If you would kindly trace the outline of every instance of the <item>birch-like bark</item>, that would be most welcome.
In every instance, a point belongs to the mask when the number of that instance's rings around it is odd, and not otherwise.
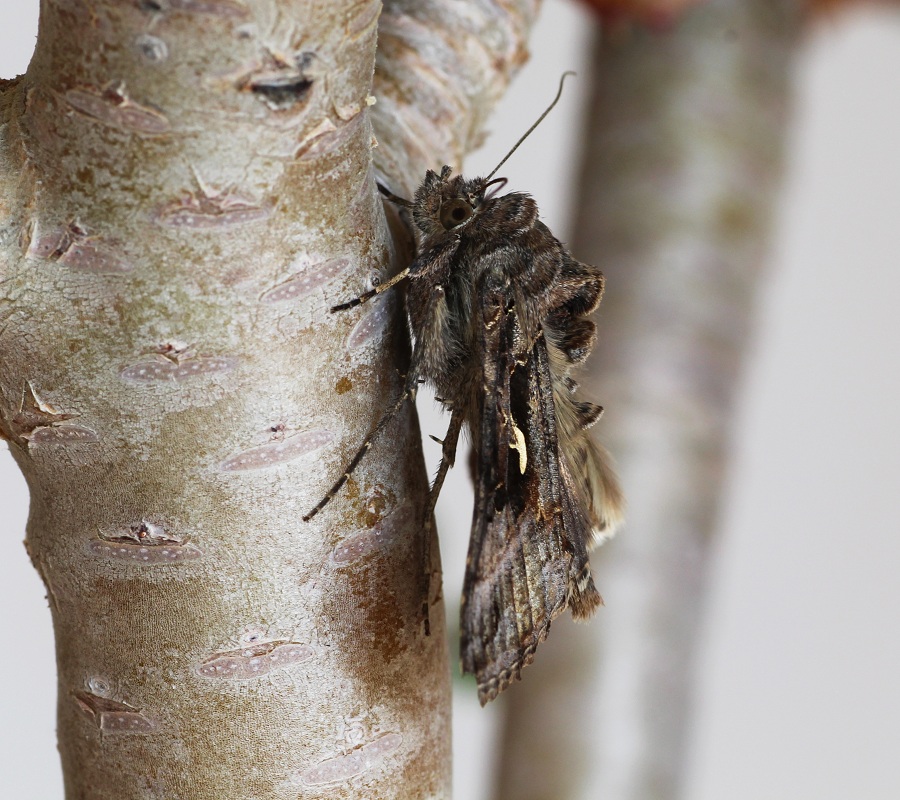
[[[679,796],[688,737],[693,663],[711,549],[725,476],[732,409],[751,335],[755,293],[761,280],[782,164],[793,51],[798,37],[799,7],[774,0],[713,0],[664,33],[611,28],[598,38],[573,250],[576,257],[599,265],[608,276],[588,394],[607,408],[598,432],[617,458],[628,502],[625,529],[591,559],[607,605],[588,627],[561,623],[544,646],[525,691],[509,692],[496,796],[505,800],[669,800]]]
[[[397,269],[371,163],[375,134],[379,161],[391,181],[410,189],[422,168],[460,159],[524,51],[524,36],[535,10],[531,1],[483,11],[473,2],[453,6],[471,24],[460,32],[440,3],[388,4],[383,17],[396,48],[428,46],[417,59],[441,79],[413,86],[401,98],[402,53],[383,52],[372,88],[381,2],[338,0],[313,8],[302,0],[42,0],[38,48],[26,75],[0,86],[0,427],[32,493],[26,545],[48,590],[57,641],[59,742],[68,798],[449,798],[449,683],[439,576],[431,584],[431,637],[423,636],[419,587],[423,498],[427,489],[413,409],[399,415],[337,499],[308,525],[300,520],[332,483],[397,390],[408,345],[397,299],[332,317],[326,309]],[[433,107],[454,122],[443,137],[415,126]],[[461,47],[477,58],[446,74],[435,56]],[[504,57],[490,60],[472,19],[505,45]],[[433,97],[434,82],[455,86],[464,77],[464,89]],[[371,114],[372,96],[384,92],[385,106]]]

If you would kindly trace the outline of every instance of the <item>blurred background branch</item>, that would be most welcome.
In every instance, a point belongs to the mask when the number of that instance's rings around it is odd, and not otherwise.
[[[654,32],[637,25],[610,25],[596,39],[589,79],[593,82],[577,196],[573,252],[604,270],[609,286],[601,308],[598,343],[585,386],[609,410],[598,431],[617,458],[629,503],[626,531],[592,558],[602,592],[615,600],[597,625],[577,626],[567,621],[554,630],[548,656],[536,663],[526,691],[509,693],[496,797],[520,800],[645,800],[677,797],[684,767],[692,676],[711,548],[717,526],[735,398],[750,337],[757,286],[763,276],[775,200],[782,170],[792,59],[799,33],[799,7],[779,0],[715,0],[690,10],[669,29]]]

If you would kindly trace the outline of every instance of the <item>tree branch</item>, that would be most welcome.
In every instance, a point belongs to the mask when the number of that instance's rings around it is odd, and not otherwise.
[[[427,488],[413,409],[406,408],[336,499],[309,525],[301,523],[398,390],[408,344],[400,304],[389,296],[371,308],[330,316],[326,309],[397,268],[370,164],[374,122],[381,172],[409,192],[426,168],[460,160],[525,50],[523,39],[537,4],[521,2],[504,9],[469,3],[388,4],[345,1],[312,10],[300,0],[43,0],[37,51],[26,75],[0,88],[0,428],[28,482],[32,500],[26,545],[48,589],[56,631],[59,668],[59,733],[67,796],[219,798],[223,796],[449,797],[449,684],[440,587],[432,582],[431,637],[423,636],[419,594],[421,513]],[[378,25],[383,26],[378,83],[372,87]]]

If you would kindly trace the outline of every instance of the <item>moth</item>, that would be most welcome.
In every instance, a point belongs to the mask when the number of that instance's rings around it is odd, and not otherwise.
[[[475,675],[482,706],[508,686],[532,660],[553,619],[569,608],[576,619],[588,618],[602,602],[591,575],[587,551],[611,535],[622,518],[623,497],[607,453],[588,434],[603,408],[581,398],[570,371],[588,357],[596,338],[595,325],[587,316],[598,306],[605,286],[600,269],[577,261],[540,220],[535,200],[523,192],[496,196],[506,179],[492,177],[559,100],[564,76],[555,100],[487,178],[466,179],[445,165],[439,173],[428,171],[411,202],[380,188],[384,195],[411,213],[418,253],[409,267],[376,288],[330,309],[337,312],[355,307],[401,283],[406,283],[406,312],[415,344],[404,388],[327,495],[305,518],[310,519],[338,492],[390,419],[411,399],[422,381],[430,383],[451,416],[424,519],[429,527],[438,494],[453,461],[461,428],[467,426],[473,445],[475,499],[461,610],[461,659],[463,672]]]

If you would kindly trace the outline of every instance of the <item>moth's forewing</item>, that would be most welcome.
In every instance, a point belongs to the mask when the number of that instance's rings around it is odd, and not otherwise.
[[[494,698],[530,663],[538,644],[546,637],[551,621],[572,603],[586,613],[601,602],[590,578],[586,548],[589,525],[565,478],[560,458],[551,369],[545,341],[539,336],[524,353],[519,348],[526,341],[510,293],[497,292],[479,297],[480,312],[479,353],[483,367],[483,391],[479,398],[479,417],[476,428],[476,496],[461,615],[461,652],[463,671],[475,674],[482,704]]]

